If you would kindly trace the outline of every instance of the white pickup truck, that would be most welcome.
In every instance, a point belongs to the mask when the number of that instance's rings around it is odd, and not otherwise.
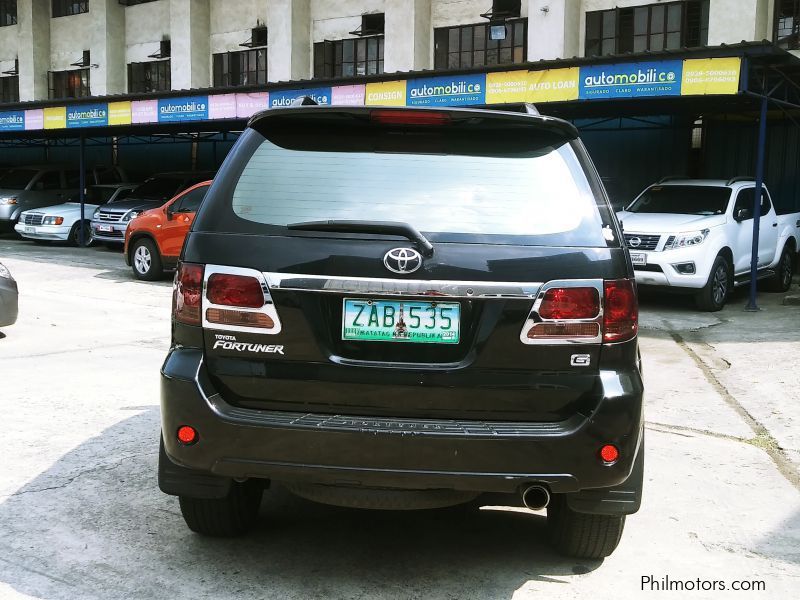
[[[700,310],[715,311],[722,309],[733,287],[750,282],[755,182],[750,178],[735,177],[729,180],[667,178],[645,189],[634,201],[618,214],[634,268],[637,284],[681,288],[693,294]],[[790,287],[800,240],[800,213],[777,215],[765,185],[762,196],[758,248],[758,279],[766,279],[769,291],[786,291]]]

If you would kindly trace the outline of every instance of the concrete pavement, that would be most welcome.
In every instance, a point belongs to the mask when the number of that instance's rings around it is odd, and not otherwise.
[[[70,599],[75,598],[616,598],[791,598],[800,590],[800,514],[798,421],[800,412],[800,306],[782,306],[780,296],[761,294],[762,312],[744,313],[745,294],[737,294],[730,306],[716,315],[698,314],[684,299],[643,299],[641,341],[647,388],[647,457],[645,498],[641,512],[629,518],[619,549],[605,561],[574,561],[555,556],[543,542],[544,516],[508,507],[483,506],[408,513],[366,512],[316,505],[277,489],[265,495],[259,531],[239,540],[206,540],[190,533],[181,520],[176,499],[160,494],[155,481],[158,432],[158,370],[168,345],[171,286],[133,281],[119,255],[108,250],[43,247],[0,236],[0,260],[10,268],[20,285],[20,320],[0,343],[0,598]],[[640,584],[646,576],[676,580],[763,581],[767,591],[657,592]]]

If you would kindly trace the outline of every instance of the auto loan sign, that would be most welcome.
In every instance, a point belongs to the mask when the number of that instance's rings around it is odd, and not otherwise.
[[[594,66],[585,66],[580,68],[579,99],[605,99],[653,96],[676,96],[681,94],[681,88],[683,61],[677,60]]]

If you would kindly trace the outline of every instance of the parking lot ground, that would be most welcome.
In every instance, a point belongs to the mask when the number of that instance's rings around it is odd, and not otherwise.
[[[544,515],[514,508],[476,504],[453,509],[415,512],[366,512],[316,505],[292,496],[277,486],[264,497],[259,530],[237,541],[198,538],[183,525],[176,499],[160,493],[155,479],[159,436],[158,371],[168,346],[171,283],[134,282],[118,253],[103,248],[77,249],[36,245],[0,236],[0,260],[9,267],[20,285],[20,321],[0,335],[0,599],[147,598],[550,598],[795,598],[800,582],[800,306],[783,306],[781,295],[759,295],[762,312],[745,313],[746,291],[738,291],[724,312],[698,314],[687,299],[646,294],[642,302],[641,341],[647,389],[646,484],[642,511],[629,518],[619,549],[606,561],[579,561],[555,556],[544,542]],[[722,582],[726,591],[658,591],[641,579]],[[734,581],[764,582],[765,591],[730,592]]]

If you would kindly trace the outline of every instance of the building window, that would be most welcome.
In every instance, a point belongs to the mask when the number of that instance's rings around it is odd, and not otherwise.
[[[128,64],[128,93],[145,93],[157,91],[171,90],[171,60],[158,60],[160,61],[141,62]]]
[[[434,69],[456,69],[472,67],[521,63],[526,60],[527,19],[506,21],[505,39],[490,39],[490,27],[488,23],[434,29]]]
[[[19,102],[19,76],[5,76],[0,78],[0,103],[12,103]]]
[[[86,97],[91,95],[90,90],[90,70],[89,68],[63,71],[52,71],[48,73],[49,81],[49,99],[56,99]]]
[[[0,0],[0,27],[5,26],[9,26],[17,24],[17,0]]]
[[[384,35],[329,41],[318,42],[314,44],[314,78],[345,77],[382,74],[384,70]]]
[[[265,84],[267,80],[267,48],[259,48],[250,50],[213,54],[213,85],[217,87],[229,87],[260,84]]]
[[[52,16],[53,18],[80,14],[89,12],[89,0],[52,0]]]
[[[709,0],[685,0],[683,1],[590,12],[586,12],[585,56],[598,56],[631,52],[659,51],[669,49],[705,46],[708,40]]]
[[[800,0],[776,0],[773,39],[776,44],[785,49],[794,50],[800,49]]]

